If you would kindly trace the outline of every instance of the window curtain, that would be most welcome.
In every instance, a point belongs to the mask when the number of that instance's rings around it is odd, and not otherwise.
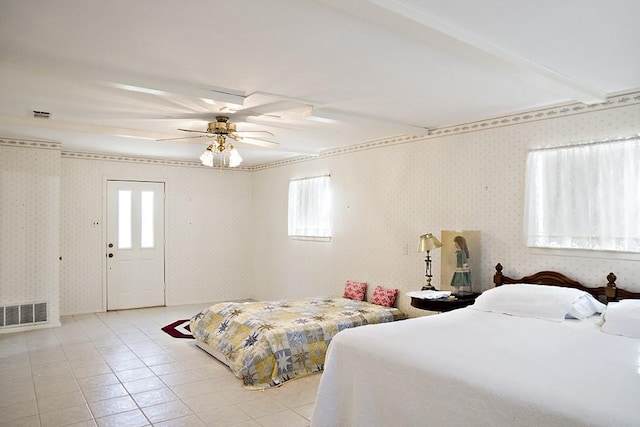
[[[330,216],[330,176],[321,176],[290,181],[289,188],[288,221],[288,235],[293,236],[316,237],[331,237]]]
[[[640,252],[640,137],[622,141],[590,144],[550,149],[535,150],[530,152],[527,159],[525,202],[525,223],[528,246],[539,247],[564,248]]]

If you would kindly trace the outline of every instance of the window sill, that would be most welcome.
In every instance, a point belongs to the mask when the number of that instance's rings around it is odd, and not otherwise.
[[[534,247],[528,247],[530,255],[547,255],[562,256],[582,258],[610,259],[617,260],[621,260],[640,261],[640,253],[627,252],[594,250],[582,249],[550,248]]]
[[[331,241],[331,237],[308,236],[288,236],[293,240],[309,241],[322,242],[329,242]]]

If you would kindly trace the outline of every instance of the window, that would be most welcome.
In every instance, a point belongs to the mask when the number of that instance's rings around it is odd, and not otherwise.
[[[290,181],[289,186],[288,219],[288,236],[302,237],[319,238],[328,240],[331,236],[330,217],[330,175],[294,180]]]
[[[118,190],[118,249],[132,249],[132,220],[131,216],[132,198],[132,192],[128,190]]]
[[[640,163],[640,137],[612,142],[607,142],[532,151],[528,154],[527,163],[525,205],[525,224],[527,235],[527,245],[533,247],[564,248],[632,252],[640,252]]]
[[[140,248],[154,248],[154,191],[141,191],[141,205],[140,209],[141,223],[141,231]]]

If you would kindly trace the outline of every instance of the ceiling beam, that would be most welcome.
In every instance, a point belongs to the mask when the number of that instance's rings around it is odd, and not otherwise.
[[[400,0],[357,0],[353,1],[333,0],[322,0],[327,3],[350,14],[376,24],[385,26],[399,33],[409,33],[420,38],[428,37],[430,32],[434,31],[460,43],[465,46],[470,47],[486,54],[504,71],[520,79],[553,91],[564,97],[590,105],[606,102],[607,96],[605,92],[507,50],[429,12],[423,9],[419,9]],[[456,42],[445,48],[461,49],[460,45],[456,48]],[[407,23],[419,24],[412,26]]]

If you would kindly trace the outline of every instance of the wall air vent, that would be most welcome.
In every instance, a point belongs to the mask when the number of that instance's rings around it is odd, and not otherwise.
[[[4,306],[0,306],[0,328],[15,326],[34,325],[34,324],[45,323],[48,321],[48,302],[43,302],[41,303],[29,303]]]
[[[51,112],[33,110],[33,114],[34,118],[36,118],[49,119],[51,116]]]

